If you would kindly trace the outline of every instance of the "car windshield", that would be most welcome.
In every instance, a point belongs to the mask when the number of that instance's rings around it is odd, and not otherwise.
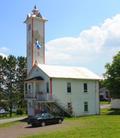
[[[42,114],[37,114],[36,113],[35,118],[49,118],[54,117],[50,114],[46,113],[40,113]]]
[[[41,117],[43,115],[41,114],[37,114],[36,113],[35,118]]]

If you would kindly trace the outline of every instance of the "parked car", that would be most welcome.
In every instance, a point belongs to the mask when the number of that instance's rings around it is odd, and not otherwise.
[[[41,125],[42,127],[46,125],[53,124],[57,124],[57,123],[61,124],[64,119],[64,118],[59,116],[55,116],[49,113],[40,113],[42,114],[38,114],[28,119],[28,124],[31,124],[33,126],[37,126]]]

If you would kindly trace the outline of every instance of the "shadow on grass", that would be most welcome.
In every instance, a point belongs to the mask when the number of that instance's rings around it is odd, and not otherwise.
[[[107,115],[120,115],[120,109],[108,109],[108,111]]]
[[[20,120],[20,122],[28,122],[28,117],[25,118]]]

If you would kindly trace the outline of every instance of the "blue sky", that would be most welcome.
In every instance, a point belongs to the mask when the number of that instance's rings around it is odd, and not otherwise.
[[[0,8],[0,18],[1,16],[0,24],[0,53],[7,55],[12,54],[16,56],[26,56],[26,30],[25,25],[23,22],[25,19],[27,14],[30,13],[34,6],[36,4],[41,13],[48,21],[46,24],[46,64],[56,64],[72,66],[83,66],[99,74],[104,73],[104,67],[107,62],[111,62],[113,54],[114,56],[120,48],[120,1],[116,0],[21,0],[19,1],[15,0],[9,1],[5,0],[1,1]]]

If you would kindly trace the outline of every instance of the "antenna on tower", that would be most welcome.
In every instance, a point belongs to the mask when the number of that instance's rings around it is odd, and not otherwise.
[[[34,9],[37,9],[36,5],[35,4]]]

